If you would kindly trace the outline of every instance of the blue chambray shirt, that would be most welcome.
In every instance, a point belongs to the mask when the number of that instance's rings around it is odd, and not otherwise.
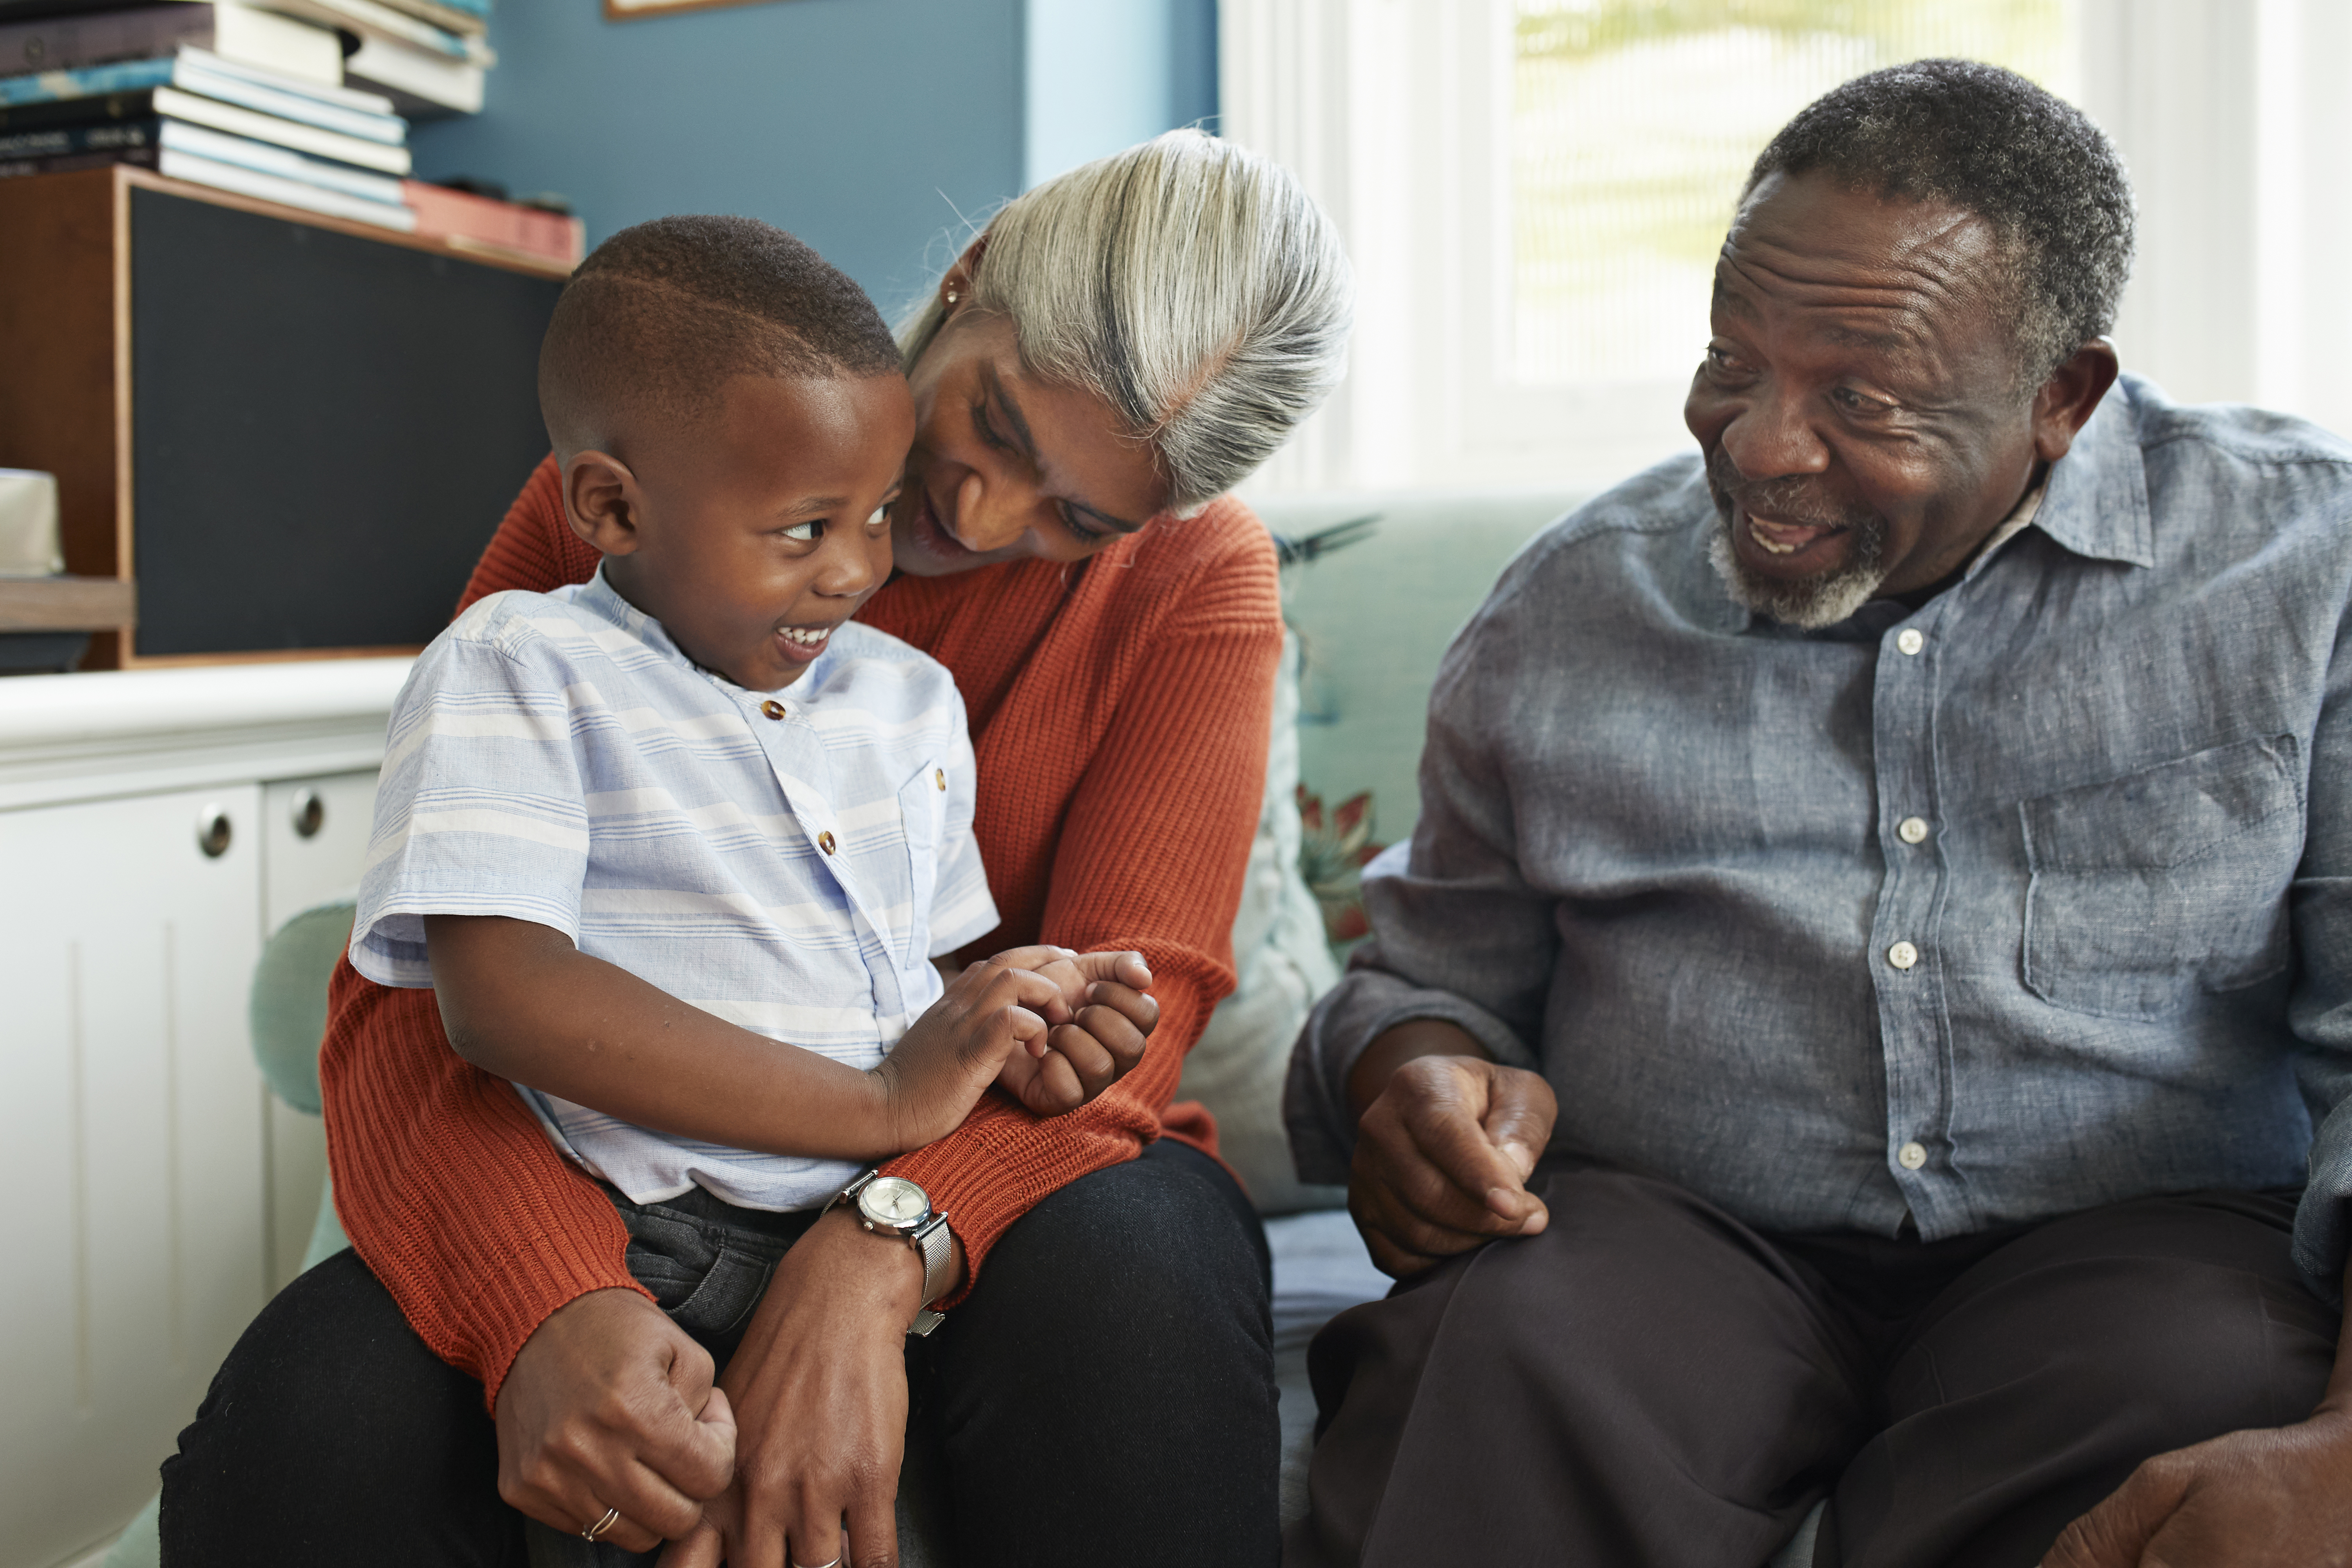
[[[583,586],[485,596],[427,647],[394,706],[350,953],[359,973],[391,987],[432,985],[423,917],[436,913],[500,916],[541,923],[668,994],[748,1029],[864,1069],[873,1067],[943,990],[930,962],[999,924],[973,832],[974,772],[961,700],[943,666],[893,637],[854,621],[840,626],[795,683],[774,693],[751,692],[693,664],[656,623],[622,599],[600,572]],[[558,1149],[639,1203],[662,1201],[698,1185],[740,1206],[788,1211],[824,1203],[857,1171],[855,1162],[736,1149],[636,1125],[530,1086],[518,1086]]]
[[[1660,464],[1555,524],[1519,554],[1445,657],[1431,704],[1412,848],[1365,880],[1374,939],[1313,1015],[1294,1055],[1286,1109],[1302,1178],[1344,1181],[1353,1137],[1344,1079],[1372,1037],[1413,1016],[1454,1020],[1503,1061],[1542,1071],[1560,1103],[1553,1147],[1649,1167],[1768,1230],[1896,1233],[1907,1212],[1928,1240],[2162,1192],[2306,1186],[2294,1237],[2297,1262],[2331,1300],[2341,1284],[2352,1195],[2352,445],[2304,423],[2243,407],[2181,407],[2126,376],[2051,473],[2037,513],[1922,608],[1876,600],[1842,626],[1809,635],[1753,616],[1732,602],[1706,560],[1715,517],[1695,454]]]

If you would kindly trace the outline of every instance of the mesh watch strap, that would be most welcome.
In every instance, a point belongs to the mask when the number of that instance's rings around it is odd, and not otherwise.
[[[953,1243],[946,1215],[937,1212],[908,1239],[924,1263],[922,1307],[914,1317],[908,1331],[915,1336],[928,1336],[944,1319],[941,1313],[932,1310],[929,1304],[944,1296],[950,1288],[953,1257]]]

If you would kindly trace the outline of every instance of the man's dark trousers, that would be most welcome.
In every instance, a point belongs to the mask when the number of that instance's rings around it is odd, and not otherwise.
[[[2340,1314],[2310,1293],[2289,1260],[2294,1194],[2207,1193],[2140,1199],[2059,1219],[1934,1243],[1848,1236],[1765,1237],[1673,1184],[1636,1173],[1554,1158],[1529,1183],[1550,1208],[1548,1230],[1454,1258],[1389,1297],[1336,1318],[1309,1351],[1321,1426],[1311,1468],[1312,1510],[1288,1541],[1287,1568],[1418,1568],[1447,1563],[1640,1568],[1736,1568],[1765,1563],[1824,1495],[1830,1498],[1814,1562],[1830,1568],[2033,1568],[2062,1531],[2152,1456],[2238,1429],[2294,1424],[2309,1416],[2328,1382]]]

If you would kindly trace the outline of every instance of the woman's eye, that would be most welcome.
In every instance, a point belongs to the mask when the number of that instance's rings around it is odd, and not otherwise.
[[[814,520],[788,527],[779,531],[782,537],[796,542],[812,542],[821,539],[824,526],[822,520]]]
[[[976,400],[971,405],[971,417],[976,431],[985,445],[998,450],[1011,450],[1011,443],[998,434],[991,422],[985,403]]]
[[[1066,531],[1081,543],[1093,543],[1105,537],[1105,531],[1083,522],[1073,510],[1066,506],[1060,510],[1060,519]]]

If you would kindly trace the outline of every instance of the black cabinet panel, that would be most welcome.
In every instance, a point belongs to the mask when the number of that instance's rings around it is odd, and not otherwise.
[[[446,625],[471,567],[525,477],[548,450],[534,389],[537,350],[562,282],[134,187],[131,205],[134,567],[140,584],[141,656],[425,643]]]

